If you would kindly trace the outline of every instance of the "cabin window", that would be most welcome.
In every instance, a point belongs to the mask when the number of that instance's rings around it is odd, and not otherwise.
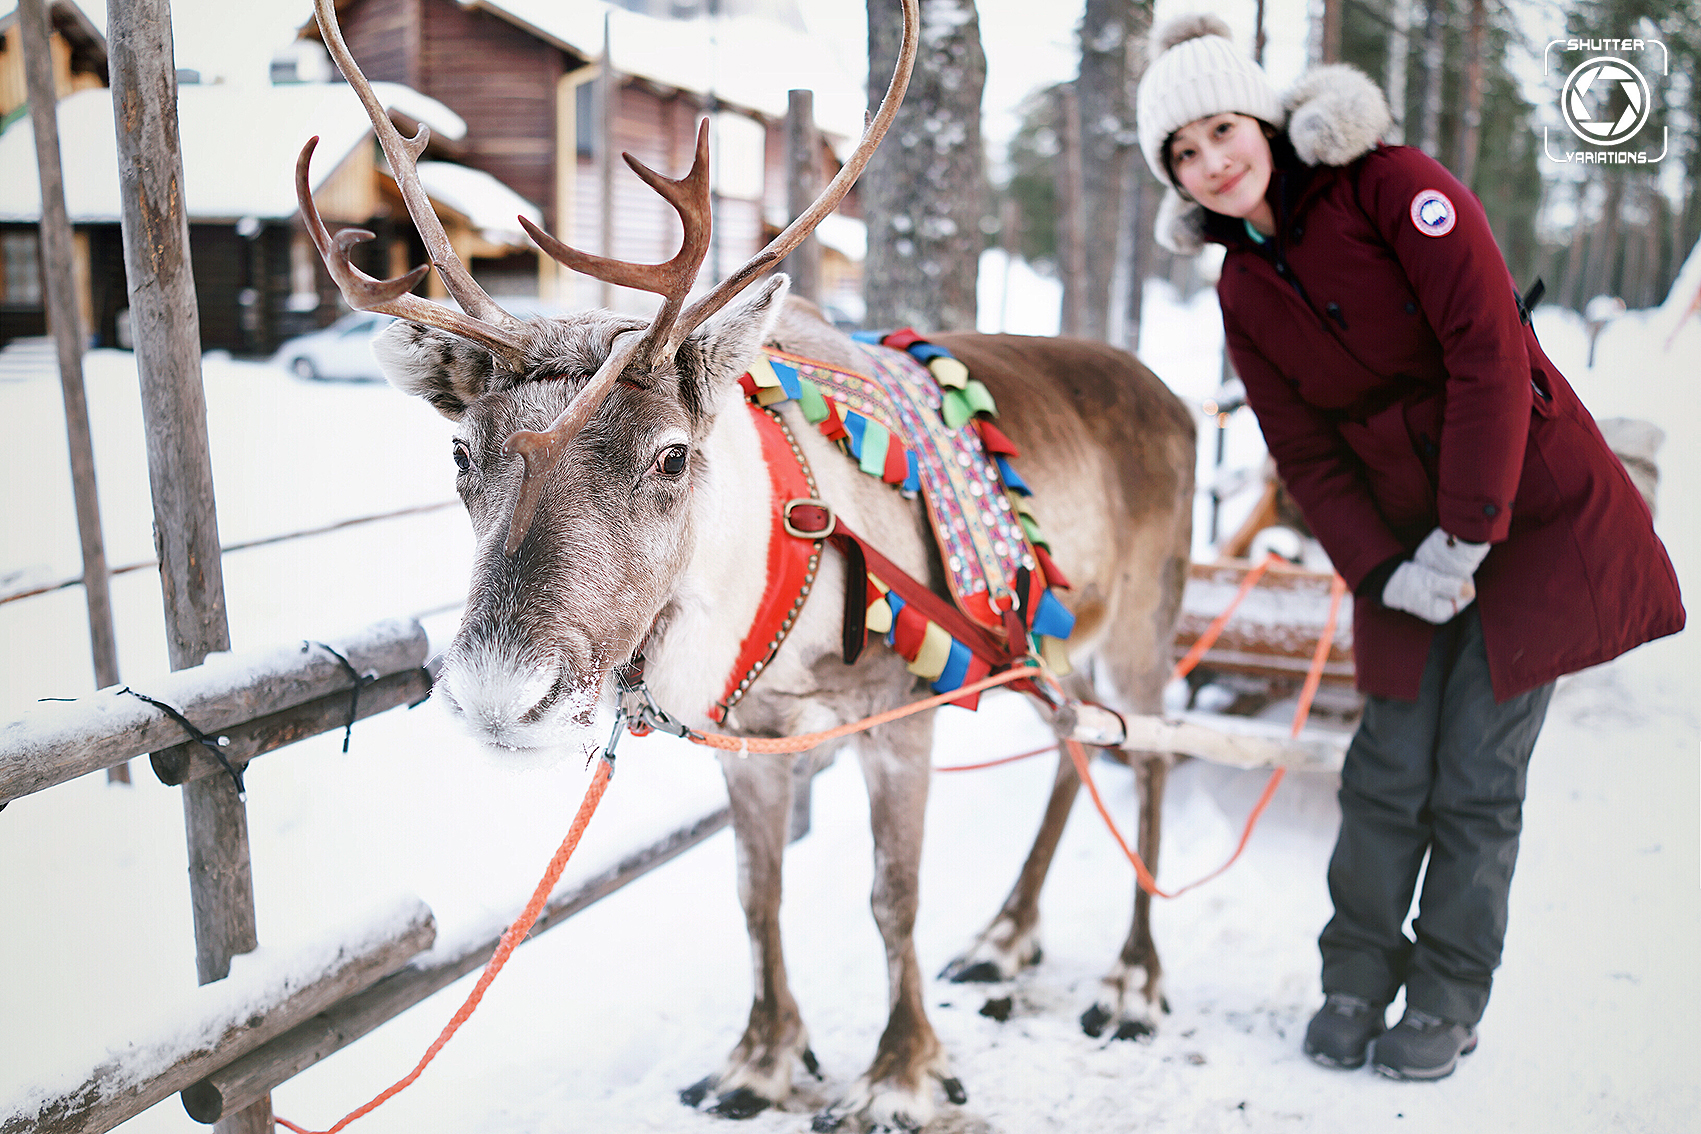
[[[592,80],[578,84],[575,89],[576,154],[581,157],[590,158],[595,156],[595,141],[599,132],[597,119],[595,89],[598,81]]]
[[[0,257],[4,262],[3,291],[0,291],[0,301],[9,306],[40,307],[43,302],[43,288],[40,271],[40,254],[37,233],[32,230],[14,230],[6,232],[0,240]]]

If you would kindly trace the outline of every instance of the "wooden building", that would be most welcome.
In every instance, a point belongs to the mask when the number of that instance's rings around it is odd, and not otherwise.
[[[770,17],[750,16],[715,21],[662,19],[594,0],[567,5],[544,0],[338,0],[338,16],[347,42],[368,78],[400,82],[446,104],[467,122],[467,142],[458,159],[499,178],[542,208],[548,230],[579,248],[652,263],[670,258],[678,247],[678,222],[670,208],[617,160],[607,183],[610,220],[605,228],[601,104],[605,26],[614,64],[607,153],[628,152],[664,174],[679,176],[689,167],[698,121],[711,117],[714,160],[714,243],[700,283],[706,287],[747,259],[786,223],[783,121],[788,88],[815,89],[824,138],[852,146],[861,126],[864,93],[833,66],[820,43]],[[644,311],[655,301],[573,276],[546,261],[539,265],[538,294],[567,306],[605,305]],[[825,249],[822,299],[858,293],[860,251]],[[820,157],[823,183],[838,169],[833,149],[824,143]],[[854,193],[839,210],[848,218],[859,215]],[[302,34],[316,39],[317,27],[309,24]]]
[[[338,14],[353,53],[404,133],[426,122],[433,134],[420,171],[457,250],[490,294],[535,296],[547,305],[649,310],[655,298],[602,285],[560,269],[526,240],[513,218],[519,212],[580,248],[653,263],[670,258],[678,247],[679,222],[669,207],[620,162],[602,178],[601,97],[609,90],[613,152],[628,151],[665,174],[680,176],[689,165],[697,123],[706,114],[713,122],[715,235],[701,283],[705,288],[737,267],[786,223],[783,118],[787,86],[815,85],[819,118],[821,68],[808,40],[767,20],[688,22],[649,18],[596,3],[566,6],[542,0],[341,0]],[[288,82],[260,88],[197,84],[185,75],[178,101],[191,246],[203,346],[244,354],[268,353],[289,336],[326,325],[346,310],[297,217],[293,186],[294,156],[308,136],[322,137],[313,165],[315,200],[329,225],[369,228],[377,239],[354,250],[357,265],[377,276],[398,275],[426,258],[358,103],[342,82]],[[55,0],[56,56],[62,71],[59,125],[83,319],[93,345],[128,346],[115,146],[102,38],[69,0]],[[13,107],[10,128],[0,134],[0,247],[6,270],[0,300],[0,341],[46,332],[39,272],[39,192],[28,112]],[[860,256],[857,221],[832,218],[850,236],[824,248],[822,300],[857,293]],[[840,118],[855,125],[828,138],[853,145],[861,90],[840,80]],[[600,84],[605,14],[614,51],[613,82]],[[21,57],[11,28],[0,56],[0,80]],[[819,154],[823,181],[837,170],[831,147]],[[442,299],[442,282],[432,273],[420,290]],[[711,62],[720,57],[752,61],[735,68]],[[855,217],[854,194],[840,212]]]
[[[0,226],[0,344],[20,335],[44,335],[46,330],[38,235],[34,226]],[[103,88],[108,80],[106,43],[102,34],[72,0],[52,0],[48,5],[56,94],[61,99],[82,90]],[[0,15],[0,134],[28,114],[28,93],[17,7]],[[85,266],[91,254],[86,238],[79,239],[79,261]],[[28,170],[35,173],[33,155]]]

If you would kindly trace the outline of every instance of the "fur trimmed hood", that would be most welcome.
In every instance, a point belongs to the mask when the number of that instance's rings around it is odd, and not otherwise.
[[[1393,122],[1381,90],[1362,72],[1344,63],[1321,66],[1306,73],[1282,99],[1287,115],[1287,134],[1299,159],[1307,165],[1344,166],[1369,153]],[[1156,218],[1154,235],[1160,246],[1177,255],[1192,256],[1203,250],[1206,210],[1171,186],[1167,188]]]

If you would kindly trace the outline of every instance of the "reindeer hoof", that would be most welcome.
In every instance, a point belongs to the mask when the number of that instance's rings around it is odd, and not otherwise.
[[[948,1100],[954,1104],[961,1105],[967,1102],[968,1096],[960,1081],[954,1077],[946,1077],[940,1081]]]
[[[893,1118],[890,1122],[882,1122],[874,1124],[870,1129],[870,1134],[920,1134],[921,1125],[901,1116]]]
[[[708,1108],[708,1113],[731,1119],[746,1119],[762,1112],[771,1105],[771,1100],[745,1087],[741,1087],[718,1097],[714,1105]]]
[[[680,1101],[685,1105],[694,1109],[700,1105],[715,1085],[716,1077],[711,1075],[686,1088],[679,1091]]]
[[[804,1067],[819,1081],[825,1081],[817,1059],[811,1048],[805,1048],[801,1057]]]
[[[1102,1005],[1096,1003],[1081,1015],[1080,1022],[1082,1029],[1087,1036],[1094,1038],[1099,1038],[1112,1018],[1111,1012]]]
[[[1113,1036],[1113,1040],[1136,1040],[1147,1039],[1155,1035],[1155,1028],[1149,1021],[1135,1019],[1124,1019],[1117,1028]]]
[[[990,961],[982,961],[960,967],[954,964],[941,973],[941,978],[957,983],[995,983],[1003,981],[1005,977],[996,964]]]

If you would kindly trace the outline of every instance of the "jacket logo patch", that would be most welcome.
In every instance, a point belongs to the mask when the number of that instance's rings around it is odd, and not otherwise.
[[[1410,215],[1415,227],[1426,235],[1434,237],[1444,236],[1454,228],[1457,214],[1454,205],[1444,193],[1434,189],[1425,189],[1418,193],[1411,202]]]

